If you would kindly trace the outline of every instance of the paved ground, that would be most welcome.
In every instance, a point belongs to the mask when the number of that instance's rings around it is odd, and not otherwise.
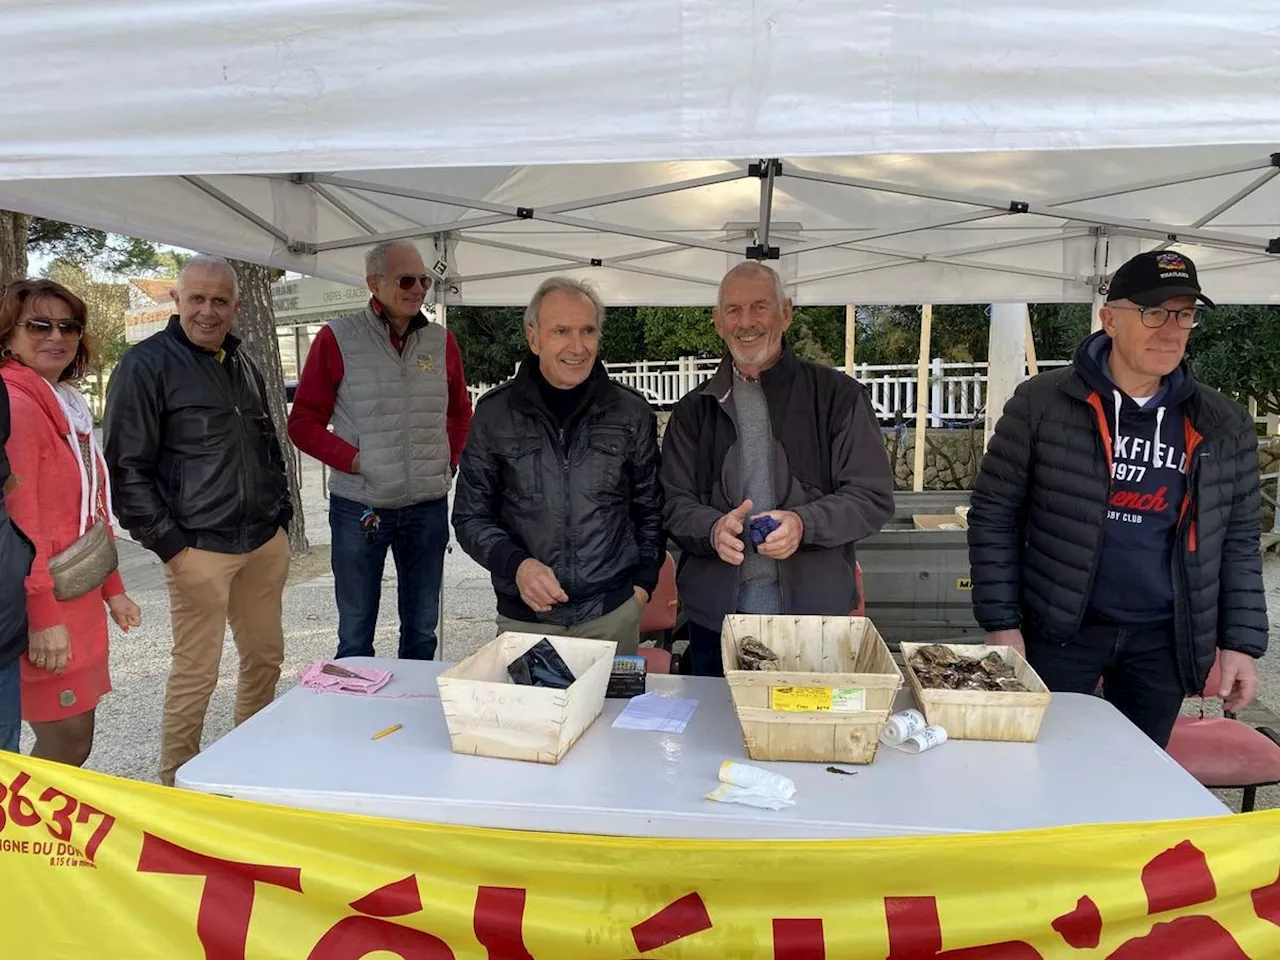
[[[115,690],[99,707],[97,740],[88,767],[113,774],[154,782],[158,763],[160,715],[169,657],[168,603],[161,567],[153,556],[126,542],[122,546],[122,574],[127,587],[144,612],[144,625],[125,637],[112,627],[111,673]],[[327,558],[328,540],[327,506],[318,465],[307,458],[304,473],[304,496],[308,536],[315,548],[312,555],[297,562],[284,598],[286,657],[280,692],[292,686],[299,668],[332,655],[336,647],[337,616]],[[444,659],[457,661],[494,637],[494,600],[487,574],[454,544],[445,564]],[[1261,704],[1280,712],[1280,558],[1271,555],[1265,566],[1275,654],[1261,661]],[[205,745],[221,737],[231,728],[237,654],[227,636],[219,683],[206,720]],[[380,655],[395,657],[397,633],[394,568],[389,556],[375,646]],[[1280,787],[1259,791],[1259,807],[1280,807]],[[1222,794],[1225,801],[1238,808],[1239,790]],[[31,749],[29,730],[23,740],[23,751]]]

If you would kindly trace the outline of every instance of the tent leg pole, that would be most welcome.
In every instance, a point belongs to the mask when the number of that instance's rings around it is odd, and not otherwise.
[[[1095,246],[1092,309],[1091,322],[1091,331],[1096,332],[1102,328],[1100,310],[1105,302],[1103,287],[1107,275],[1108,243],[1107,237],[1103,229],[1098,229],[1095,234]]]
[[[846,306],[845,327],[845,371],[848,376],[854,376],[854,369],[856,346],[856,307],[851,304]]]
[[[929,392],[928,385],[931,343],[932,306],[927,304],[921,307],[920,353],[918,363],[916,394],[916,415],[913,484],[913,491],[920,492],[924,490],[925,454]]]

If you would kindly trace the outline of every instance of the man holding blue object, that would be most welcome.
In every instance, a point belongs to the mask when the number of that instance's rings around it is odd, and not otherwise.
[[[735,266],[722,280],[713,319],[728,352],[712,380],[683,397],[674,410],[664,438],[662,476],[666,499],[663,521],[682,551],[677,583],[689,623],[691,669],[696,675],[722,675],[719,638],[724,616],[733,613],[847,616],[857,606],[854,543],[880,530],[893,513],[893,479],[877,419],[863,385],[842,373],[798,358],[783,336],[792,323],[792,305],[775,270],[751,260]]]

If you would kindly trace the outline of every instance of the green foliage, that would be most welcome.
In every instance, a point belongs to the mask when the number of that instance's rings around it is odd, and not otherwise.
[[[1243,402],[1253,397],[1263,411],[1280,412],[1280,307],[1227,307],[1219,309],[1192,337],[1190,352],[1198,377]],[[668,361],[683,356],[720,357],[724,348],[712,325],[709,307],[609,308],[601,351],[607,362]],[[526,352],[521,309],[460,307],[450,310],[450,327],[457,336],[470,382],[505,381]],[[918,358],[920,311],[916,305],[870,307],[858,310],[856,357],[859,364],[914,364]],[[990,317],[986,305],[939,305],[934,308],[930,355],[954,362],[979,362],[987,359]],[[844,363],[845,306],[796,307],[789,339],[799,355],[830,366]],[[1030,309],[1038,359],[1069,360],[1090,329],[1089,304],[1031,304]]]
[[[494,308],[493,307],[450,307],[448,314],[449,328],[457,340],[462,357],[468,383],[501,383],[511,376],[517,363],[526,355],[528,349],[523,331],[523,309],[516,307]]]
[[[604,326],[600,352],[603,359],[608,362],[632,362],[647,359],[645,352],[645,332],[644,323],[635,307],[608,308]]]
[[[963,304],[959,305],[939,305],[934,307],[931,328],[931,354],[948,362],[978,362],[986,360],[988,355],[990,324],[989,308],[985,305]]]
[[[175,279],[187,260],[191,259],[191,255],[175,250],[168,249],[157,251],[154,265],[151,271],[158,279]],[[273,275],[272,280],[279,279]]]
[[[1068,303],[1064,304],[1030,304],[1029,309],[1037,358],[1041,360],[1072,360],[1080,343],[1089,336],[1091,328],[1092,308],[1090,304]]]
[[[637,311],[638,319],[644,324],[644,342],[647,358],[653,360],[670,360],[683,356],[716,357],[722,355],[723,345],[714,329],[710,308],[698,307],[639,307]]]
[[[100,408],[108,372],[113,368],[128,347],[125,337],[125,317],[129,304],[127,284],[100,281],[81,265],[65,260],[53,260],[44,271],[44,276],[60,284],[84,300],[87,316],[87,334],[91,351],[90,375],[84,386],[95,408]]]
[[[1207,320],[1192,333],[1189,346],[1192,367],[1197,378],[1242,403],[1254,399],[1261,414],[1280,414],[1280,308],[1274,306],[1238,305],[1220,307],[1210,312]]]
[[[28,246],[34,251],[61,260],[118,274],[149,272],[157,267],[157,251],[153,244],[141,239],[108,234],[97,229],[40,218],[32,218],[28,230]]]
[[[795,308],[793,312],[793,323],[789,337],[798,355],[815,362],[830,366],[844,364],[845,326],[845,308],[841,306],[805,306]]]

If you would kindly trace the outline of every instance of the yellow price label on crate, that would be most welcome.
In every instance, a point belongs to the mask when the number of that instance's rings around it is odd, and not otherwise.
[[[864,688],[794,687],[775,687],[770,689],[770,709],[785,712],[812,712],[819,711],[842,712],[857,712],[865,710],[865,700],[866,692]]]

